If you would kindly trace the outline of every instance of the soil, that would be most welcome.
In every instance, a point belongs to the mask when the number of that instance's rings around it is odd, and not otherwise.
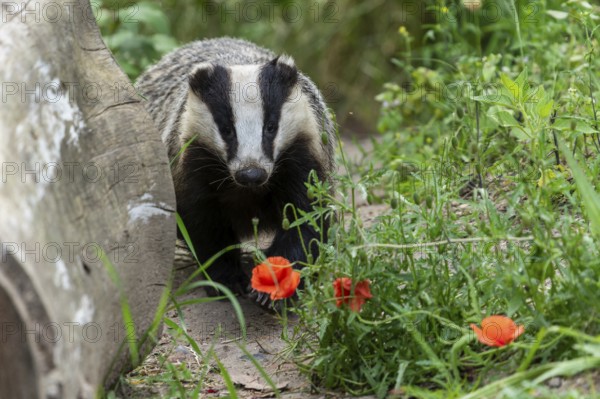
[[[196,342],[204,356],[212,350],[229,374],[240,398],[274,398],[273,390],[265,381],[258,370],[240,346],[243,341],[241,329],[233,308],[228,299],[195,304],[184,308],[183,313],[187,334]],[[205,359],[199,357],[185,340],[175,341],[168,332],[164,332],[158,344],[142,365],[128,375],[125,383],[119,388],[118,397],[131,398],[168,397],[169,388],[167,363],[177,366],[185,365],[191,373],[183,375],[185,389],[192,390],[201,382],[200,398],[228,397],[227,387],[215,358]],[[312,386],[307,375],[300,372],[293,359],[287,355],[288,343],[282,338],[283,324],[276,314],[264,310],[250,299],[240,297],[240,303],[246,320],[247,336],[245,348],[264,369],[281,393],[281,397],[288,399],[305,398],[343,398],[348,396],[338,392],[327,392]],[[557,393],[564,393],[574,390],[586,397],[588,393],[600,391],[600,370],[568,378],[554,377],[545,385]],[[382,214],[388,210],[389,206],[360,204],[359,211],[365,225],[370,225]],[[362,156],[355,142],[345,139],[344,148],[348,159],[358,163]],[[181,301],[206,297],[204,289],[198,289],[187,294]],[[291,334],[296,321],[291,314],[287,321],[287,331]],[[167,314],[174,322],[181,323],[180,319],[175,312]],[[372,147],[370,141],[362,139],[359,144],[367,149]]]
[[[243,340],[239,322],[231,303],[227,300],[194,304],[184,308],[183,313],[187,334],[198,344],[204,356],[212,350],[229,374],[240,398],[275,398],[273,390],[265,381],[258,370],[241,347]],[[324,391],[311,385],[309,377],[298,369],[294,361],[286,352],[290,345],[282,336],[284,323],[277,314],[267,311],[248,298],[240,298],[239,301],[245,317],[247,333],[245,348],[264,369],[285,399],[345,398],[344,393]],[[214,358],[207,359],[199,358],[186,340],[174,341],[169,332],[164,332],[158,344],[142,365],[127,376],[126,383],[120,389],[119,397],[132,398],[169,397],[169,383],[159,377],[169,375],[165,364],[170,363],[176,366],[185,365],[190,372],[188,380],[182,385],[191,392],[202,381],[200,398],[228,397],[228,391],[220,370]],[[600,371],[593,371],[568,378],[556,377],[547,381],[546,386],[557,393],[577,392],[582,397],[593,397],[591,393],[600,391]],[[366,223],[372,223],[376,217],[388,209],[384,206],[362,206],[360,212]],[[181,301],[207,297],[205,291],[200,288],[181,297]],[[288,314],[287,325],[288,334],[292,335],[296,320],[293,315]],[[175,322],[180,323],[177,313],[173,312],[167,315]],[[540,393],[541,397],[548,393]],[[365,396],[370,399],[375,397]]]
[[[228,372],[240,398],[267,398],[274,397],[273,388],[268,385],[241,346],[244,341],[239,322],[231,304],[227,299],[191,305],[184,308],[183,313],[187,334],[196,342],[204,356],[212,351]],[[162,381],[159,377],[169,375],[165,363],[180,366],[184,364],[191,373],[188,380],[183,384],[186,389],[193,390],[202,380],[201,398],[214,398],[228,396],[228,391],[215,358],[204,359],[197,355],[186,340],[175,341],[169,333],[165,331],[157,345],[141,366],[126,376],[127,383],[120,388],[119,396],[125,398],[168,397],[169,385],[167,381]],[[318,391],[312,387],[306,375],[301,373],[292,359],[286,355],[288,344],[282,335],[284,329],[280,316],[261,307],[248,298],[238,298],[246,320],[247,337],[244,348],[264,368],[283,397],[287,399],[314,398],[344,398],[344,394]],[[183,301],[207,297],[204,289],[200,288],[179,298]],[[288,313],[287,326],[288,334],[293,334],[296,318]],[[175,311],[167,315],[174,322],[181,323]]]

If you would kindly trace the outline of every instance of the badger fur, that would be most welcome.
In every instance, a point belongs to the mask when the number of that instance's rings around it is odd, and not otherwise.
[[[243,40],[224,38],[193,42],[167,55],[138,79],[137,88],[146,101],[146,107],[158,127],[173,164],[172,170],[177,200],[177,209],[185,225],[200,261],[204,262],[228,246],[239,243],[253,233],[252,219],[257,217],[259,230],[274,233],[273,241],[266,251],[266,256],[282,256],[292,261],[306,261],[305,247],[316,257],[315,249],[310,241],[321,236],[314,228],[305,224],[300,227],[300,236],[296,228],[282,229],[284,206],[289,203],[306,212],[312,207],[305,186],[313,169],[321,181],[329,180],[334,165],[333,148],[335,129],[321,94],[310,79],[298,71],[291,57],[281,56]],[[246,287],[249,279],[241,270],[240,251],[229,251],[207,270],[212,279],[239,290]],[[293,221],[290,212],[286,217]]]

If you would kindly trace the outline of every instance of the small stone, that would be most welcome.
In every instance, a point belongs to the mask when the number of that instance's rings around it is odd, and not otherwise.
[[[193,353],[187,347],[180,345],[179,345],[173,350],[176,352],[181,353],[187,355],[192,355]]]
[[[563,380],[561,377],[552,377],[548,382],[548,386],[552,388],[558,388],[562,386]]]

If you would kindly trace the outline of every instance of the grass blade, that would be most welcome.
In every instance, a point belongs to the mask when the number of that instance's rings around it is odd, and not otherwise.
[[[139,349],[134,321],[124,288],[120,277],[116,269],[112,263],[108,258],[102,248],[97,246],[98,253],[100,254],[100,259],[104,265],[111,279],[117,288],[119,295],[119,299],[121,306],[121,311],[126,335],[125,335],[129,350],[131,359],[133,366],[137,366],[140,362]]]
[[[597,239],[600,239],[600,197],[593,187],[589,179],[572,155],[570,151],[565,147],[563,143],[559,140],[559,147],[568,164],[584,203],[584,208],[587,214],[590,224],[591,231],[595,235]]]

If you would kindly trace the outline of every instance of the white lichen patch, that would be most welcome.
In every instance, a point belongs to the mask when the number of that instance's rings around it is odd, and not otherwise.
[[[94,304],[89,296],[84,294],[81,299],[80,304],[78,308],[75,313],[73,321],[81,326],[83,326],[93,321],[95,310]]]
[[[84,118],[78,106],[70,101],[70,94],[58,78],[53,77],[51,66],[39,59],[34,66],[38,80],[32,83],[36,93],[25,97],[29,110],[28,117],[17,127],[18,131],[32,133],[36,136],[32,150],[34,150],[37,159],[41,162],[47,163],[60,161],[61,149],[64,140],[73,145],[78,145],[79,136],[85,129]]]
[[[62,259],[55,262],[56,270],[54,276],[54,284],[58,287],[62,288],[66,290],[70,290],[72,288],[70,279],[67,268],[65,263]]]
[[[63,167],[65,161],[62,156],[63,145],[78,146],[80,136],[86,129],[83,115],[77,104],[71,101],[71,96],[66,87],[58,77],[51,64],[39,58],[26,57],[16,58],[15,49],[9,47],[8,54],[13,64],[8,70],[20,69],[27,72],[7,83],[11,89],[10,93],[3,93],[6,102],[0,110],[0,120],[4,120],[11,130],[0,128],[0,158],[12,173],[3,175],[3,183],[0,187],[12,193],[6,197],[11,204],[4,204],[0,200],[0,220],[4,220],[10,229],[16,229],[25,224],[32,224],[40,213],[40,204],[52,185],[63,184],[65,179],[57,178],[47,171]],[[7,37],[0,32],[0,42],[6,41]],[[11,198],[21,198],[19,202]]]
[[[149,193],[145,193],[145,195],[144,193],[140,199],[143,201],[149,201],[153,199],[153,196]]]
[[[128,210],[129,219],[130,223],[134,223],[140,221],[144,223],[148,222],[150,218],[157,216],[170,216],[169,212],[165,210],[170,208],[167,204],[154,202],[152,194],[146,193],[139,199],[134,201],[130,201],[127,208]]]

